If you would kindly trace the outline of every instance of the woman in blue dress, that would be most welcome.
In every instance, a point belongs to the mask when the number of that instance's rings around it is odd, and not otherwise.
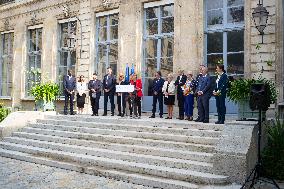
[[[187,74],[187,79],[185,85],[183,87],[184,103],[185,119],[185,120],[192,121],[193,119],[194,100],[195,82],[193,75],[191,71],[190,70]]]

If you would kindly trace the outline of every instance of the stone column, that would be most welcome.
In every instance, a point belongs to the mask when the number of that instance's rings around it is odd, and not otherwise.
[[[143,4],[134,0],[125,1],[120,5],[119,20],[119,47],[118,52],[119,56],[118,65],[118,72],[125,72],[126,63],[130,68],[133,63],[135,66],[135,70],[139,72],[141,71],[142,63],[142,42],[143,28],[142,30],[143,22]]]
[[[27,39],[27,29],[24,22],[19,22],[16,26],[15,24],[14,33],[14,57],[12,71],[13,69],[13,77],[12,98],[12,106],[13,108],[22,106],[21,105],[21,100],[24,96],[25,90],[25,70],[27,58],[27,47],[26,43]]]
[[[43,25],[43,31],[42,40],[43,38],[42,47],[42,64],[41,68],[42,72],[42,81],[45,82],[50,80],[56,82],[57,69],[58,55],[58,37],[59,39],[58,26],[57,19],[52,16],[45,19]]]
[[[77,52],[77,65],[76,76],[83,75],[87,78],[91,75],[92,69],[91,70],[90,53],[90,43],[93,43],[93,41],[90,41],[91,29],[91,24],[92,26],[91,19],[91,9],[90,2],[89,0],[85,0],[80,2],[79,14],[78,18],[80,19],[80,23],[78,20],[77,27],[78,27],[77,31],[79,31],[77,34],[77,47],[78,45]]]
[[[205,63],[203,62],[204,58],[204,30],[203,1],[195,0],[188,1],[186,0],[176,0],[174,6],[174,13],[175,19],[174,28],[175,26],[174,37],[175,42],[174,49],[174,72],[177,73],[178,69],[181,68],[185,70],[185,71],[190,70],[194,72],[194,74],[198,74],[199,65]]]

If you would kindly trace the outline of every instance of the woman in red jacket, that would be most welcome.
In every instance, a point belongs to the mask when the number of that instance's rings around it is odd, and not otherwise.
[[[132,103],[130,103],[131,108],[130,111],[130,116],[132,116],[132,112],[134,108],[134,112],[135,118],[141,119],[141,99],[143,95],[142,90],[142,80],[137,78],[137,74],[135,73],[134,73],[131,78],[130,83],[131,85],[135,85],[134,86],[135,91],[131,94],[130,95],[130,100],[132,99]],[[137,107],[138,109],[138,115],[137,112]],[[132,98],[131,97],[132,95]]]

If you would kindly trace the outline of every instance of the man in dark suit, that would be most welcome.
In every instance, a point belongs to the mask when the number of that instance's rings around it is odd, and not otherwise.
[[[93,73],[93,80],[90,80],[88,84],[88,89],[90,90],[89,94],[92,108],[92,112],[93,112],[92,116],[98,116],[99,102],[99,101],[101,94],[101,89],[102,85],[101,81],[97,79],[97,74],[95,73]]]
[[[202,63],[199,67],[199,74],[197,76],[195,82],[196,80],[195,85],[195,90],[196,88],[195,93],[196,94],[194,94],[196,98],[197,104],[197,109],[198,107],[198,96],[197,92],[199,92],[197,90],[199,82],[202,77],[202,68],[205,67]],[[200,119],[199,118],[199,114],[198,113],[198,118],[196,120]]]
[[[113,68],[109,67],[106,69],[108,70],[108,74],[105,75],[103,81],[104,99],[104,112],[103,116],[106,116],[107,114],[107,108],[108,98],[110,99],[111,107],[111,116],[114,116],[114,111],[115,107],[114,102],[114,97],[115,91],[116,79],[114,75],[112,73],[112,69]]]
[[[177,96],[179,111],[179,117],[177,119],[183,120],[184,118],[184,102],[183,87],[186,82],[187,78],[187,77],[188,76],[184,75],[184,71],[183,70],[179,70],[178,73],[179,73],[179,77],[178,75],[176,82],[175,80],[175,85],[177,88]]]
[[[211,86],[211,82],[210,77],[208,73],[208,69],[205,67],[201,68],[202,76],[199,80],[198,87],[197,86],[198,104],[198,112],[199,118],[198,118],[194,121],[198,122],[209,123],[209,100],[212,94]]]
[[[218,115],[218,121],[214,123],[217,124],[224,124],[226,111],[225,100],[227,91],[228,81],[228,77],[225,70],[224,69],[224,65],[222,64],[219,65],[218,64],[216,70],[218,74],[215,84],[215,88],[213,92],[214,97],[215,95],[216,100],[216,104]]]
[[[153,105],[152,114],[150,117],[151,118],[155,118],[156,108],[157,101],[159,102],[160,118],[163,118],[163,97],[162,88],[165,81],[162,77],[161,79],[161,72],[159,71],[157,71],[155,75],[156,78],[153,81],[152,91],[153,93],[153,102],[152,107]]]
[[[76,79],[73,75],[72,77],[72,70],[69,69],[68,72],[68,74],[63,77],[63,83],[64,93],[65,101],[64,110],[64,114],[67,115],[68,104],[69,98],[70,100],[70,114],[73,115],[74,115],[73,106],[74,95],[76,87]]]

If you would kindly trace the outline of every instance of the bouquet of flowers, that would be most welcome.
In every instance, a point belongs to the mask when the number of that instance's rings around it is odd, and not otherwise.
[[[190,94],[191,90],[190,86],[186,84],[184,84],[183,87],[182,86],[184,96],[188,96]]]

